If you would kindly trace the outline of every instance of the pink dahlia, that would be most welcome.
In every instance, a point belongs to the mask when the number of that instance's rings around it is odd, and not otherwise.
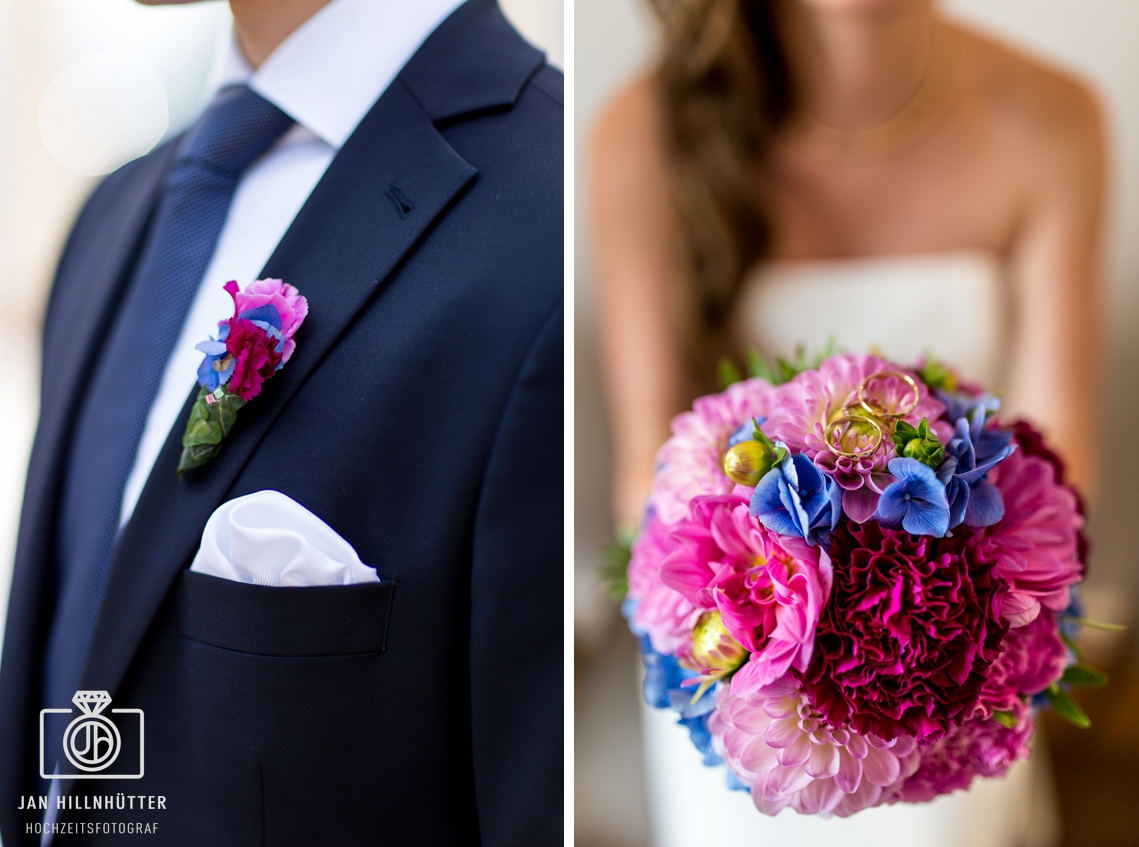
[[[952,729],[942,738],[920,749],[920,763],[915,773],[903,783],[896,798],[908,802],[923,802],[959,789],[967,789],[975,777],[999,777],[1004,775],[1016,760],[1029,758],[1028,742],[1033,732],[1033,721],[1028,706],[1020,702],[1015,710],[1017,724],[1011,729],[992,719],[976,718]]]
[[[836,815],[843,816],[876,805],[895,793],[918,766],[920,756],[913,738],[901,737],[888,741],[832,726],[813,708],[795,680],[788,679],[741,697],[724,686],[719,692],[716,709],[707,719],[714,750],[750,789],[754,804],[762,813],[774,815],[789,806],[801,814]]]
[[[832,533],[833,591],[818,624],[814,660],[805,677],[807,690],[820,712],[835,726],[850,725],[861,734],[874,734],[887,739],[907,734],[921,740],[937,737],[969,716],[975,706],[990,665],[997,658],[1008,624],[1000,619],[1000,601],[1007,587],[980,542],[980,533],[961,526],[950,539],[919,536],[869,523],[860,526],[847,520]]]
[[[657,453],[657,469],[650,492],[649,505],[666,524],[675,523],[688,515],[688,501],[699,495],[729,494],[736,486],[723,472],[722,464],[729,438],[743,424],[753,418],[766,416],[773,409],[776,389],[763,379],[749,379],[732,385],[724,392],[695,399],[692,410],[676,416],[671,423],[672,436]]]
[[[899,371],[914,375],[878,357],[870,355],[840,354],[823,361],[817,370],[804,371],[779,388],[778,407],[772,411],[762,429],[771,438],[784,441],[793,452],[803,452],[813,459],[818,453],[828,449],[824,435],[825,426],[844,415],[846,406],[858,404],[858,387],[868,377],[878,372]],[[872,388],[872,398],[882,405],[892,408],[900,408],[912,403],[912,388],[897,376],[877,381]],[[941,417],[945,408],[915,375],[919,393],[919,405],[903,419],[916,425],[925,416],[932,423]],[[894,453],[891,442],[885,452]]]
[[[1070,604],[1070,586],[1082,579],[1085,570],[1080,553],[1080,532],[1084,522],[1076,495],[1072,490],[1058,482],[1056,467],[1048,458],[1020,449],[990,471],[990,479],[1002,493],[1005,510],[1004,518],[986,532],[989,555],[996,559],[999,570],[1011,588],[1002,602],[1002,613],[1015,626],[1022,626],[1035,618],[1043,607],[1062,612]],[[1032,442],[1018,432],[1016,441],[1023,446]]]
[[[744,695],[782,677],[791,668],[806,670],[811,660],[816,623],[828,595],[832,578],[829,557],[820,548],[793,537],[771,533],[749,514],[747,498],[736,495],[697,497],[690,502],[689,517],[670,528],[670,551],[659,569],[662,582],[683,596],[694,609],[719,611],[726,631],[752,655],[745,666],[733,676],[732,690]]]
[[[1003,640],[999,657],[991,666],[982,687],[976,716],[990,718],[994,711],[1017,712],[1026,697],[1040,693],[1062,676],[1068,661],[1067,650],[1061,638],[1054,613],[1044,608],[1034,620],[1023,626],[1010,629]]]
[[[769,437],[785,442],[793,452],[803,452],[832,476],[843,490],[843,512],[860,523],[872,517],[882,490],[894,480],[886,470],[886,464],[896,453],[891,439],[868,424],[854,424],[842,439],[847,452],[869,451],[877,441],[877,451],[857,459],[837,455],[830,450],[826,437],[827,427],[846,415],[848,406],[858,406],[858,388],[867,377],[879,372],[900,371],[898,367],[876,356],[840,354],[823,361],[817,370],[804,371],[779,388],[778,404],[764,423],[763,430]],[[888,376],[868,384],[867,400],[889,409],[909,408],[913,401],[913,389],[900,377]],[[927,418],[946,442],[951,430],[939,419],[946,408],[917,377],[919,403],[904,420],[917,425],[923,416]]]
[[[641,531],[632,546],[632,554],[627,571],[629,582],[628,598],[635,604],[629,620],[634,628],[647,634],[655,650],[662,654],[674,655],[689,643],[694,625],[701,612],[681,594],[661,581],[660,573],[661,565],[670,550],[669,527],[650,512]]]

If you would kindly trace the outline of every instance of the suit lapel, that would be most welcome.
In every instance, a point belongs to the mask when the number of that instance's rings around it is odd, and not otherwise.
[[[50,383],[45,379],[41,400],[40,421],[30,467],[24,509],[36,515],[52,511],[56,501],[58,473],[66,453],[66,442],[88,379],[141,245],[146,228],[159,196],[163,178],[178,145],[171,142],[137,165],[142,170],[128,195],[108,213],[120,222],[109,234],[108,238],[83,255],[84,267],[73,268],[61,262],[61,274],[81,275],[83,298],[65,326],[54,326],[55,331],[71,337],[57,363],[45,362],[45,375],[50,370]]]
[[[298,336],[296,352],[284,369],[265,385],[265,391],[240,412],[238,423],[215,461],[178,481],[175,470],[192,398],[186,404],[157,461],[136,508],[113,551],[101,612],[93,634],[83,687],[114,691],[172,582],[194,553],[209,515],[219,505],[277,415],[312,372],[361,308],[367,304],[399,262],[476,173],[445,141],[407,87],[397,80],[382,96],[338,154],[274,252],[261,276],[280,278],[296,286],[309,299],[309,315]]]

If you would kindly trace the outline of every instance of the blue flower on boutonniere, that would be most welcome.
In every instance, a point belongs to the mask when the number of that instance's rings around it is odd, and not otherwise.
[[[779,534],[800,537],[813,545],[826,546],[831,532],[842,516],[841,498],[842,490],[830,477],[820,471],[808,457],[802,454],[793,455],[787,454],[779,463],[761,478],[752,495],[748,511],[768,529]],[[776,447],[788,450],[784,442],[776,442]]]
[[[945,487],[949,506],[949,529],[962,524],[972,527],[992,526],[1004,517],[1004,503],[999,489],[986,479],[989,470],[1009,456],[1017,448],[1010,431],[985,428],[984,424],[997,405],[983,398],[971,408],[964,410],[967,414],[956,419],[953,436],[946,446],[946,457],[937,470],[937,477]]]
[[[891,529],[901,528],[914,535],[943,537],[949,529],[950,513],[945,487],[931,468],[918,460],[910,458],[893,458],[888,463],[889,470],[896,480],[884,489],[879,500],[875,516],[882,525]]]
[[[219,323],[218,339],[211,338],[195,346],[206,355],[198,370],[199,392],[182,439],[183,449],[178,468],[179,476],[186,470],[204,465],[220,452],[222,442],[234,425],[237,411],[261,392],[263,383],[281,369],[295,349],[294,336],[307,315],[307,301],[294,287],[279,280],[257,280],[242,291],[234,280],[223,287],[234,299],[234,316]]]

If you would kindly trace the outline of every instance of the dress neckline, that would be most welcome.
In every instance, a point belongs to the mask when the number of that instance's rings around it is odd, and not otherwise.
[[[982,265],[999,268],[1001,264],[999,256],[995,251],[978,248],[963,248],[954,250],[857,256],[798,259],[771,259],[756,265],[751,275],[763,275],[782,272],[813,271],[826,272],[852,269],[903,268],[954,265]]]

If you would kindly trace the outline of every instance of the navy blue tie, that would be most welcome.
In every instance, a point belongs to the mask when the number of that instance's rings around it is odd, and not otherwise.
[[[56,552],[57,599],[45,654],[44,707],[69,708],[86,658],[119,525],[122,498],[151,405],[189,309],[211,259],[241,175],[249,165],[289,128],[293,119],[244,85],[222,90],[196,125],[189,131],[167,175],[159,203],[123,301],[102,347],[73,431],[64,478]],[[47,753],[58,758],[60,739],[57,734]]]

